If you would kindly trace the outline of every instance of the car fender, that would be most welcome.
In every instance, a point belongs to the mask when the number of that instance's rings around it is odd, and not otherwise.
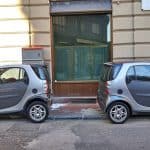
[[[31,103],[35,101],[41,101],[47,104],[50,99],[49,98],[38,95],[37,95],[30,97],[30,99],[28,99],[24,104],[24,108],[23,106],[24,109],[22,110],[25,110],[27,106]]]
[[[127,97],[118,95],[112,95],[108,97],[106,104],[106,110],[104,111],[108,111],[107,110],[112,103],[118,102],[122,102],[128,105],[130,110],[132,110],[132,106],[131,106]]]

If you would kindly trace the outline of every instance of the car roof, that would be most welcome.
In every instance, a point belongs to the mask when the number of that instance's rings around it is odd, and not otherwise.
[[[10,64],[8,65],[0,65],[0,68],[7,67],[17,67],[30,66],[27,64]]]
[[[44,66],[46,65],[38,64],[11,64],[7,65],[0,65],[0,69],[1,68],[5,67],[3,68],[10,67],[20,67],[33,66],[37,67],[40,66]]]
[[[47,67],[47,65],[43,64],[30,64],[31,66],[36,67]]]
[[[124,61],[110,62],[103,63],[106,65],[116,65],[119,64],[117,65],[122,64],[144,64],[149,63],[150,65],[150,61],[135,61],[131,60],[133,61]]]

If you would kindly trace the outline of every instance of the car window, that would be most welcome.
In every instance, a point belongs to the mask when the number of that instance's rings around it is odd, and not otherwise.
[[[129,83],[133,80],[135,80],[136,76],[135,78],[135,70],[133,66],[129,68],[126,75],[126,82]]]
[[[116,78],[121,68],[122,64],[115,64],[114,66],[113,64],[113,69],[111,70],[112,72],[112,80]]]
[[[113,66],[109,65],[104,65],[102,71],[100,78],[101,80],[105,82],[106,81],[108,80],[110,72],[111,72],[111,67]]]
[[[46,80],[50,81],[49,73],[48,72],[46,67],[42,66],[32,66],[32,68],[36,75],[42,80]]]
[[[150,65],[138,65],[140,66],[135,66],[136,78],[137,80],[144,81],[150,81]]]
[[[2,68],[4,69],[0,69],[0,81],[1,85],[3,83],[10,83],[20,81],[29,82],[27,81],[28,79],[28,78],[27,74],[24,69],[18,68]]]
[[[117,76],[121,68],[122,64],[109,65],[105,64],[107,65],[104,65],[103,71],[102,71],[100,79],[105,82],[105,81],[109,81],[114,80]]]

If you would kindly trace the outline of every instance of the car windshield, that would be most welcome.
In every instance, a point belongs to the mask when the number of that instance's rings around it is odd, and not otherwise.
[[[100,80],[105,81],[103,82],[114,80],[118,74],[121,68],[122,64],[104,64],[102,74],[101,72]]]
[[[38,65],[40,66],[36,65],[38,66],[34,65],[36,66],[32,66],[32,68],[38,77],[42,80],[46,80],[50,81],[49,73],[48,72],[46,66],[42,66]]]

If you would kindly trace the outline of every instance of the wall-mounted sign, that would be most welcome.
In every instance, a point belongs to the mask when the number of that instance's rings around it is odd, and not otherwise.
[[[110,11],[112,10],[111,5],[111,0],[69,0],[63,1],[65,0],[61,1],[63,0],[59,1],[61,0],[57,1],[51,1],[51,3],[49,4],[51,4],[50,8],[51,14],[60,14],[64,13],[68,14],[73,13],[79,13],[83,12],[81,13],[88,12],[99,12]]]
[[[141,0],[142,4],[142,10],[150,10],[150,0]]]

